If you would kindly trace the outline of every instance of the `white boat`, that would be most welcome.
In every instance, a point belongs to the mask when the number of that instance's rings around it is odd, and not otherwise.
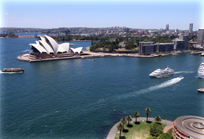
[[[179,78],[181,81],[184,77],[183,76],[179,76]]]
[[[198,72],[198,77],[204,79],[204,62],[202,62],[199,67]]]
[[[158,69],[149,74],[150,77],[154,77],[158,78],[167,76],[172,75],[174,74],[174,70],[167,67],[166,69]]]

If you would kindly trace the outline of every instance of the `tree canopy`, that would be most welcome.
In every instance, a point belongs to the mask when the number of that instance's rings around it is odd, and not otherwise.
[[[163,133],[163,126],[161,124],[153,123],[154,124],[150,125],[150,135],[157,137],[161,134]]]
[[[161,117],[158,115],[157,115],[154,120],[155,120],[156,123],[160,123],[161,121]]]
[[[163,134],[159,135],[158,139],[174,139],[173,136],[167,133],[161,133]]]
[[[141,114],[137,111],[136,110],[133,114],[133,115],[136,120],[137,123],[137,119],[140,115]]]

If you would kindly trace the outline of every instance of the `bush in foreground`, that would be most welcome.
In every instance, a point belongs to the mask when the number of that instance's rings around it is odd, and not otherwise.
[[[147,137],[149,138],[145,138],[148,139],[157,139],[157,137]]]
[[[157,138],[160,139],[173,139],[173,136],[167,133],[163,133]]]
[[[153,123],[154,124],[150,125],[150,135],[155,136],[153,137],[158,137],[159,135],[163,133],[163,126],[161,124]]]

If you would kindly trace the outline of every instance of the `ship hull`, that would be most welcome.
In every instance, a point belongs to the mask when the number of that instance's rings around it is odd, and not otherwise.
[[[198,72],[198,78],[204,79],[204,73]]]

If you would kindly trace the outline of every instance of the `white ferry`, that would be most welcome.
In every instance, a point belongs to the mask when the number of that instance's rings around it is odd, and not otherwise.
[[[198,77],[204,79],[204,63],[203,61],[200,65],[199,69],[198,70]]]
[[[174,70],[167,67],[166,69],[158,69],[149,74],[150,77],[154,77],[159,78],[167,76],[172,75],[174,74]]]

